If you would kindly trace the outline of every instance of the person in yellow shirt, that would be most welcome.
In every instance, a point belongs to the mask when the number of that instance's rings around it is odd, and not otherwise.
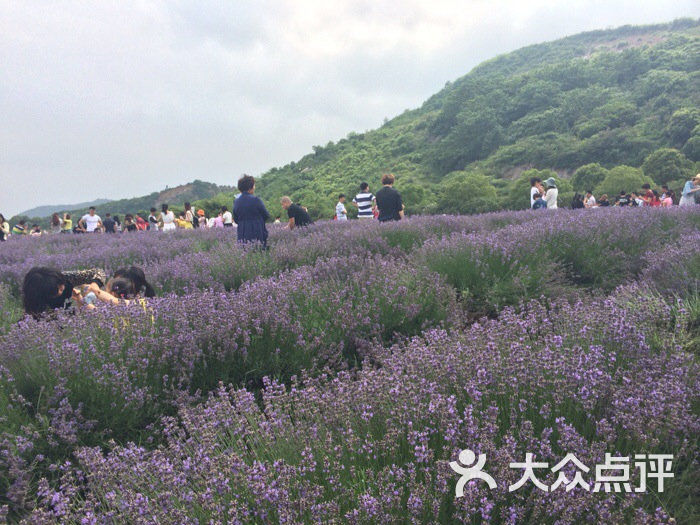
[[[179,217],[175,219],[175,222],[178,229],[193,229],[193,225],[192,222],[186,220],[185,213],[186,212],[180,212]]]
[[[61,233],[71,233],[73,228],[72,225],[72,220],[70,214],[66,213],[64,216],[63,221],[61,228]]]

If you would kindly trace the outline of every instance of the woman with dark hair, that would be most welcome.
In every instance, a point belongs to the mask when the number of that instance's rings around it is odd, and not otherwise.
[[[132,266],[128,268],[122,268],[116,271],[113,277],[114,279],[121,278],[127,279],[132,283],[134,291],[134,295],[140,295],[143,291],[143,296],[149,298],[155,296],[155,292],[151,285],[147,282],[144,271],[136,266]]]
[[[133,215],[131,214],[126,214],[125,217],[123,231],[126,232],[133,232],[137,231],[137,226],[133,219]]]
[[[268,237],[268,232],[265,223],[270,218],[269,214],[260,198],[254,195],[255,187],[255,180],[253,176],[245,175],[239,179],[237,186],[241,195],[234,200],[233,219],[238,226],[237,231],[237,237],[239,242],[247,243],[250,242],[260,242],[264,248]]]
[[[162,225],[161,228],[162,231],[172,231],[176,230],[175,219],[174,212],[169,210],[168,204],[162,204],[162,211],[159,218],[159,223]]]
[[[63,222],[64,221],[60,218],[58,213],[53,213],[51,220],[50,227],[50,232],[53,233],[60,233],[62,229]]]
[[[77,287],[84,284],[93,283],[98,287],[104,282],[104,273],[100,270],[87,270],[63,273],[55,269],[44,267],[33,267],[25,276],[23,283],[23,301],[25,312],[38,320],[45,312],[56,309],[69,307],[72,298],[79,306],[90,305],[86,303]]]

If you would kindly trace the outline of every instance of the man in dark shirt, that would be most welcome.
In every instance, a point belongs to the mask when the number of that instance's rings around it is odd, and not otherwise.
[[[631,200],[629,196],[627,195],[625,191],[621,191],[619,195],[615,204],[617,206],[628,206],[631,204]]]
[[[116,233],[115,227],[116,223],[114,219],[112,218],[110,213],[107,213],[103,222],[103,224],[106,233]]]
[[[313,223],[312,222],[309,215],[305,208],[297,204],[294,204],[289,197],[286,196],[281,199],[281,205],[287,212],[289,219],[288,228],[291,229],[298,227],[306,226]]]
[[[383,222],[403,219],[404,215],[402,199],[398,191],[393,188],[395,178],[393,174],[385,174],[382,178],[383,187],[376,193],[376,205],[379,211],[379,215],[378,220]]]

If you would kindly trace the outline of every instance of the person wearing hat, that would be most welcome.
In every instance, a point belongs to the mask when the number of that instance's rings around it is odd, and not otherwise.
[[[682,191],[682,195],[680,199],[679,206],[685,206],[694,205],[696,196],[698,191],[700,191],[700,173],[699,173],[689,181],[686,182]]]
[[[205,230],[208,226],[207,217],[206,219],[205,213],[203,209],[199,209],[198,211],[197,209],[197,219],[199,227],[200,228],[205,228]]]
[[[556,186],[555,178],[551,177],[544,181],[544,183],[547,189],[545,194],[544,199],[547,204],[547,209],[557,209],[558,190]]]

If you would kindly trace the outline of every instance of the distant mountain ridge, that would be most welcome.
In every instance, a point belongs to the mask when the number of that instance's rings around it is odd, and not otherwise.
[[[47,219],[54,213],[69,213],[76,216],[84,214],[89,206],[96,206],[99,214],[110,213],[114,215],[123,215],[129,213],[147,213],[151,207],[159,208],[162,204],[166,203],[175,208],[181,207],[185,201],[193,202],[205,199],[209,199],[219,194],[232,192],[233,187],[196,180],[192,182],[155,192],[145,196],[115,200],[102,199],[68,206],[42,206],[28,210],[14,217],[13,221],[20,217],[27,217],[33,222],[43,225],[47,223]]]
[[[35,217],[41,218],[50,217],[55,212],[87,208],[91,206],[98,206],[110,202],[110,199],[96,199],[96,200],[73,204],[47,205],[40,206],[27,210],[21,212],[16,215],[20,216]]]

